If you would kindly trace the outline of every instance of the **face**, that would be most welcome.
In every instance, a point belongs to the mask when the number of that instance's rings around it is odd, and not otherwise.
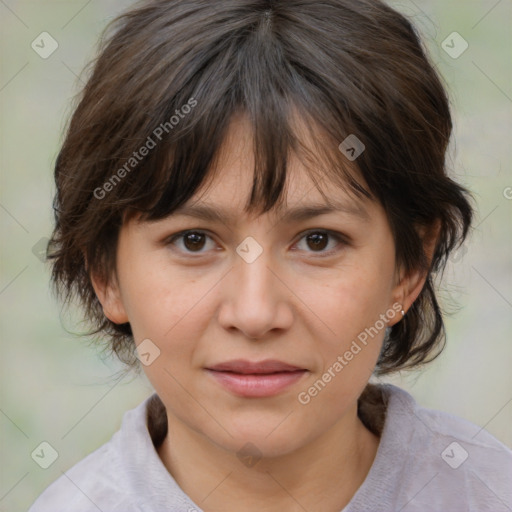
[[[166,407],[171,421],[234,453],[249,441],[267,456],[290,453],[321,436],[339,422],[355,405],[373,370],[381,347],[386,327],[402,319],[400,312],[405,301],[403,281],[397,284],[394,243],[385,213],[380,205],[369,200],[358,201],[333,185],[324,192],[340,209],[307,218],[290,215],[291,210],[326,202],[297,159],[292,160],[284,209],[249,218],[242,210],[252,183],[252,156],[249,130],[242,119],[232,123],[213,182],[204,194],[199,193],[187,203],[188,212],[177,212],[165,219],[149,223],[130,220],[121,229],[118,247],[116,282],[106,290],[96,287],[106,315],[115,322],[129,321],[141,351],[144,370]],[[208,207],[227,216],[221,220],[200,216],[189,207]]]

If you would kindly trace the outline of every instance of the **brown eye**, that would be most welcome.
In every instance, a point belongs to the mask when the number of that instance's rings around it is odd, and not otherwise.
[[[207,240],[211,239],[205,232],[193,230],[195,231],[187,231],[176,234],[172,238],[168,240],[167,244],[176,246],[180,252],[187,253],[203,253],[207,250],[203,250],[207,244]]]
[[[337,233],[324,230],[314,230],[306,233],[300,240],[298,246],[304,239],[306,248],[300,249],[310,253],[318,253],[318,256],[329,256],[339,251],[348,244],[348,243],[344,236]],[[331,242],[331,249],[325,250],[329,245]],[[337,242],[332,244],[331,241]]]
[[[184,235],[183,239],[184,245],[188,250],[193,251],[201,250],[204,246],[205,242],[204,238],[204,234],[196,232],[191,232]]]
[[[320,232],[316,232],[311,234],[307,235],[308,246],[315,251],[319,250],[320,251],[324,249],[327,245],[328,239],[328,234]]]

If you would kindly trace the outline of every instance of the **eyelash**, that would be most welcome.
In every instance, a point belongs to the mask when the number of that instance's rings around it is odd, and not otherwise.
[[[335,239],[341,247],[338,247],[325,252],[305,251],[310,252],[316,256],[313,257],[327,257],[333,255],[349,243],[346,236],[339,233],[324,229],[313,229],[302,233],[299,242],[303,239],[312,234],[318,234],[327,235],[331,238]],[[184,236],[188,234],[195,233],[205,235],[211,239],[207,232],[199,229],[189,229],[175,234],[166,240],[165,245],[174,245],[174,242],[178,239],[183,239]],[[205,252],[200,251],[183,251],[189,255],[195,254],[200,255]]]

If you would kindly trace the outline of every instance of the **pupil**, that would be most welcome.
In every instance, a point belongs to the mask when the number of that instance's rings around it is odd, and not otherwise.
[[[194,250],[201,249],[204,244],[204,239],[202,234],[198,233],[190,233],[185,236],[185,246],[190,250]],[[201,245],[201,241],[203,242]],[[200,239],[203,238],[203,240]]]
[[[326,244],[326,240],[327,238],[325,234],[317,233],[315,233],[308,236],[308,241],[313,241],[313,247],[317,249],[321,249],[325,248]]]

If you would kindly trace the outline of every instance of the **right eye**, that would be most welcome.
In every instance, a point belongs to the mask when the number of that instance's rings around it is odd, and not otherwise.
[[[179,248],[178,250],[186,254],[191,254],[196,253],[201,254],[208,251],[202,250],[206,244],[206,240],[208,239],[212,240],[210,236],[203,231],[199,230],[186,230],[172,236],[166,241],[167,245],[172,245]]]

